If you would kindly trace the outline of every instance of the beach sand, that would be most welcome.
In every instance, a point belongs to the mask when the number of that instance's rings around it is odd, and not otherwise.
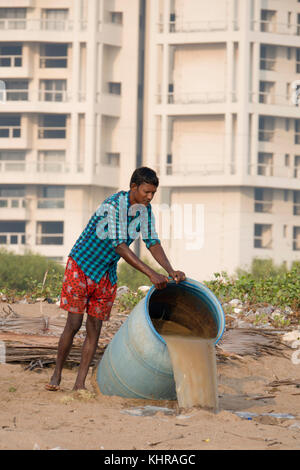
[[[156,402],[104,396],[100,394],[95,377],[95,367],[90,369],[87,381],[88,392],[80,393],[72,391],[76,375],[76,367],[64,369],[61,390],[57,392],[45,391],[44,386],[51,377],[53,366],[32,370],[25,370],[25,364],[0,364],[0,449],[21,450],[46,450],[56,448],[71,450],[156,450],[279,449],[300,449],[300,388],[293,384],[271,387],[269,383],[286,379],[300,383],[300,365],[293,364],[290,357],[279,357],[264,355],[257,358],[245,356],[240,360],[219,362],[217,366],[218,378],[219,412],[215,414],[199,408],[179,410],[176,401]],[[22,315],[40,315],[39,304],[13,304],[14,311]],[[56,319],[65,313],[57,305],[43,305],[44,313]],[[150,416],[129,415],[150,405],[163,408]],[[293,414],[294,419],[278,418],[264,413]],[[258,414],[250,419],[241,418],[235,412],[248,412]],[[103,338],[109,329],[108,323],[103,330]],[[164,408],[169,408],[170,414],[166,414]]]

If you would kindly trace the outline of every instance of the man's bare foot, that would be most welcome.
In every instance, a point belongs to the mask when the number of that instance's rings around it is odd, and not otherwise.
[[[45,389],[49,391],[58,391],[60,388],[61,377],[59,377],[55,375],[53,375],[49,383],[45,385]]]

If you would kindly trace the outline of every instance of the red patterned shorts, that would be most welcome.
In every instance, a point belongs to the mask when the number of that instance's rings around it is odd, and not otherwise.
[[[61,295],[60,308],[64,309],[71,313],[75,313],[84,314],[85,310],[90,315],[104,321],[108,321],[110,316],[111,310],[116,294],[117,284],[112,285],[109,279],[108,272],[103,276],[99,283],[97,283],[85,275],[74,259],[69,256],[67,263],[62,288]]]

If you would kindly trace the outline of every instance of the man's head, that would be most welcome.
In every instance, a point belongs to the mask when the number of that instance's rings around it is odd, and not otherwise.
[[[153,198],[159,184],[158,178],[154,170],[146,167],[141,167],[136,169],[132,175],[130,182],[131,198],[131,204],[139,204],[148,205]]]

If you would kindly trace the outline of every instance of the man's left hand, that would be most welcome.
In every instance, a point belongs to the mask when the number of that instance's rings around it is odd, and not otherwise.
[[[185,273],[184,273],[181,271],[173,271],[169,273],[170,277],[172,277],[173,280],[176,281],[177,285],[180,282],[185,280],[186,278]]]

